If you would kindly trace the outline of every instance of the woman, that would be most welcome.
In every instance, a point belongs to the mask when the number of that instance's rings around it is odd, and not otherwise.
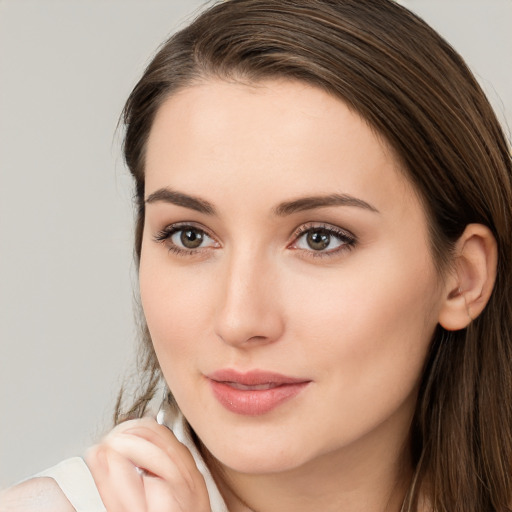
[[[82,464],[82,480],[89,496],[98,492],[107,510],[268,511],[280,510],[505,511],[512,505],[511,272],[512,175],[510,151],[489,104],[464,63],[440,37],[405,9],[387,0],[231,0],[212,7],[163,46],[132,93],[125,108],[125,157],[136,183],[138,210],[136,241],[142,306],[146,323],[143,390],[127,408],[121,397],[116,415],[118,426],[86,457],[95,485]],[[11,503],[41,492],[51,503],[52,510],[75,510],[53,481],[40,477],[11,492]],[[122,421],[143,415],[162,378],[168,387],[158,423],[149,418]],[[66,478],[76,470],[64,465]]]

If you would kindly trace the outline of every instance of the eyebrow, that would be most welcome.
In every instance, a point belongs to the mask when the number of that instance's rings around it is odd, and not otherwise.
[[[318,208],[334,206],[346,206],[363,208],[372,212],[379,213],[375,207],[363,200],[347,194],[332,194],[323,196],[313,196],[296,199],[297,200],[283,202],[273,209],[274,214],[278,216],[287,216],[299,212]],[[146,199],[145,203],[149,204],[157,202],[164,202],[191,209],[207,215],[216,215],[216,209],[211,203],[203,199],[176,191],[169,188],[162,188],[150,194]]]
[[[191,209],[207,215],[215,215],[216,211],[213,205],[207,201],[203,199],[179,192],[173,190],[168,188],[161,188],[151,194],[146,198],[145,203],[149,204],[157,202],[162,202],[169,203]]]
[[[357,207],[365,209],[375,213],[380,213],[375,207],[363,200],[347,194],[330,194],[332,195],[320,196],[314,196],[306,197],[291,201],[281,203],[274,209],[274,213],[279,216],[286,216],[294,213],[318,208],[334,206],[344,206]]]

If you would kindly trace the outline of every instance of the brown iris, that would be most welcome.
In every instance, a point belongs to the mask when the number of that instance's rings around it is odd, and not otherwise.
[[[188,249],[194,249],[199,247],[202,243],[204,239],[204,235],[201,231],[194,229],[186,229],[181,232],[180,240],[184,247]]]
[[[326,249],[329,245],[331,240],[331,234],[327,231],[323,229],[319,229],[321,230],[310,231],[307,236],[306,240],[309,247],[314,250],[318,251]]]

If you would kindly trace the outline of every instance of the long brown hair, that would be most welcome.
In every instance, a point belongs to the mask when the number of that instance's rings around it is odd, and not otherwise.
[[[165,99],[182,87],[213,77],[251,82],[271,78],[284,78],[306,81],[338,97],[360,114],[394,149],[423,202],[428,216],[432,254],[440,272],[449,264],[452,246],[469,222],[488,225],[498,244],[498,270],[494,291],[484,312],[466,329],[451,333],[438,326],[424,369],[411,436],[415,473],[405,506],[408,511],[417,510],[419,495],[425,496],[437,512],[502,512],[511,510],[512,442],[512,171],[510,148],[488,101],[460,56],[433,30],[409,11],[389,0],[230,0],[213,5],[183,30],[171,37],[161,48],[128,99],[124,112],[126,131],[124,149],[126,162],[135,180],[137,209],[136,254],[140,258],[144,212],[144,164],[146,143],[155,114]],[[142,387],[122,415],[120,394],[115,420],[142,415],[162,376],[143,320]]]

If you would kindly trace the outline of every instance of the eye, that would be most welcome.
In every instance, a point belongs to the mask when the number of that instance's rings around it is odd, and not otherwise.
[[[188,249],[195,249],[201,246],[204,241],[209,238],[205,233],[195,228],[190,228],[186,229],[182,229],[175,232],[170,238],[171,242],[176,245],[180,245]]]
[[[316,256],[325,256],[337,254],[340,251],[352,248],[355,244],[356,240],[355,236],[348,232],[334,226],[326,225],[316,226],[307,225],[299,227],[295,235],[295,239],[290,248],[305,251],[312,253]]]
[[[173,224],[165,228],[154,237],[155,241],[165,244],[170,251],[179,254],[192,254],[204,249],[212,247],[219,247],[218,242],[204,230],[196,226],[188,224]]]

